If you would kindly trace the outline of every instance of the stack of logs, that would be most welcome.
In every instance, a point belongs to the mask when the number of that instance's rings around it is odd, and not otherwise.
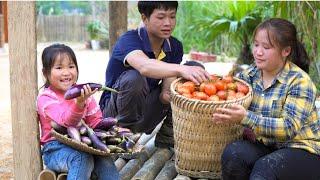
[[[154,143],[155,135],[158,131],[161,126],[161,123],[152,133],[148,135],[143,133],[137,142],[137,143],[144,146],[143,150],[137,157],[133,159],[129,159],[119,158],[115,159],[115,164],[119,172],[121,180],[191,180],[192,178],[185,176],[177,174],[175,167],[174,156],[174,149],[160,148],[155,147]],[[63,178],[59,180],[66,179],[66,173]]]

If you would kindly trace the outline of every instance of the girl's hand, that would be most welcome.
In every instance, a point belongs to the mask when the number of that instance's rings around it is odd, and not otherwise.
[[[245,116],[246,116],[247,112],[245,108],[241,105],[232,105],[227,108],[217,108],[214,114],[213,115],[213,122],[218,124],[221,123],[235,122],[238,123],[238,122],[240,123]]]
[[[83,108],[85,105],[85,101],[92,95],[99,90],[96,88],[93,92],[91,89],[89,85],[85,85],[83,88],[82,90],[81,88],[81,94],[80,96],[76,98],[76,105],[77,103],[78,107]]]

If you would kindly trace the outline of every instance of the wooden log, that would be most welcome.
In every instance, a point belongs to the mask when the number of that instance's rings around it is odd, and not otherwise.
[[[115,160],[115,164],[117,168],[118,171],[120,171],[127,162],[128,161],[123,158],[120,157]],[[142,134],[143,133],[137,133],[130,137],[132,140],[138,144],[137,142],[140,138],[141,140]],[[146,145],[144,144],[148,141],[143,140],[143,141],[140,142],[144,143],[140,145]],[[142,137],[144,138],[147,136]]]
[[[170,180],[174,179],[177,175],[177,172],[175,168],[175,162],[173,158],[171,158],[171,159],[167,161],[162,169],[156,177],[155,180]]]
[[[12,128],[14,171],[14,179],[20,180],[23,179],[37,179],[42,169],[42,163],[40,149],[38,116],[35,108],[35,104],[38,93],[37,70],[37,51],[36,28],[36,9],[34,0],[29,2],[25,1],[21,2],[15,1],[8,1],[8,12],[9,44],[10,74],[11,109]]]
[[[154,180],[158,173],[160,172],[167,160],[171,159],[170,158],[173,154],[173,152],[168,149],[164,148],[158,148],[156,151],[148,161],[144,163],[143,167],[136,173],[132,179],[133,180],[141,180],[139,179],[148,180]]]
[[[148,141],[142,151],[138,158],[129,160],[125,166],[121,169],[119,173],[120,175],[120,179],[123,180],[130,180],[142,166],[147,159],[156,151],[156,147],[154,145],[154,137]]]
[[[52,172],[54,171],[47,169],[45,169],[41,171],[37,179],[38,180],[56,180],[56,176],[55,172]]]
[[[57,180],[67,180],[67,173],[62,173],[58,175]]]
[[[178,174],[174,179],[175,180],[193,180],[191,178],[183,175]]]
[[[127,162],[127,161],[122,158],[119,158],[114,162],[117,169],[119,171],[124,167]]]

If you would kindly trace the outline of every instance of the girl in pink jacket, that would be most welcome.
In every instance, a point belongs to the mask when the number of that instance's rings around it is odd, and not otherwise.
[[[54,121],[58,124],[65,127],[73,126],[77,126],[82,118],[86,124],[92,128],[96,128],[102,120],[102,114],[98,105],[92,96],[97,90],[92,91],[89,86],[85,86],[81,91],[81,96],[77,98],[69,100],[64,100],[64,94],[71,86],[75,84],[78,78],[78,67],[75,55],[71,48],[62,44],[54,44],[44,49],[42,56],[43,74],[46,80],[43,91],[38,95],[37,102],[37,108],[40,120],[41,130],[41,145],[43,145],[42,152],[44,163],[48,169],[58,172],[68,172],[67,180],[88,180],[93,172],[99,179],[119,179],[119,174],[111,158],[110,157],[96,156],[80,151],[79,151],[57,141],[50,133],[51,129],[50,121]]]

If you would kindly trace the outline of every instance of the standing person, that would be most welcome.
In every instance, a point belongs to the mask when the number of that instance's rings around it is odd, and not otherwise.
[[[251,104],[247,110],[240,105],[234,105],[229,108],[219,108],[213,116],[213,122],[220,122],[235,121],[250,129],[245,136],[250,138],[243,140],[236,141],[226,146],[221,158],[222,172],[222,176],[224,180],[244,180],[248,179],[255,180],[299,180],[303,179],[314,180],[320,179],[320,120],[317,114],[315,105],[316,93],[316,88],[312,81],[306,72],[308,70],[309,60],[303,45],[298,41],[296,29],[292,23],[286,20],[277,18],[272,18],[261,23],[256,29],[254,33],[253,54],[255,61],[247,70],[240,74],[240,78],[246,81],[252,86],[253,92],[253,99]]]
[[[50,133],[51,129],[50,121],[54,121],[58,124],[65,127],[74,126],[74,127],[78,125],[81,119],[83,119],[87,125],[93,128],[98,127],[102,128],[102,113],[92,95],[98,90],[91,91],[90,86],[85,86],[81,91],[81,96],[75,99],[67,100],[64,99],[64,94],[71,86],[75,84],[78,78],[78,67],[75,55],[71,48],[62,44],[54,44],[44,49],[42,56],[42,61],[43,67],[42,71],[46,81],[43,91],[38,95],[37,102],[37,108],[40,120],[41,130],[41,139],[43,159],[46,166],[48,168],[59,173],[62,172],[68,172],[67,180],[88,180],[90,177],[92,172],[100,179],[110,180],[111,179],[120,179],[116,168],[111,157],[96,156],[80,151],[79,151],[57,141]]]
[[[108,92],[104,92],[101,97],[99,104],[104,116],[116,116],[120,125],[129,128],[135,132],[142,132],[151,133],[154,128],[165,118],[164,122],[156,137],[155,141],[156,147],[173,147],[173,137],[171,107],[169,103],[170,93],[169,88],[170,84],[176,77],[181,76],[198,84],[208,79],[209,75],[202,67],[194,66],[180,65],[183,54],[183,48],[181,42],[171,36],[176,24],[176,13],[178,5],[178,1],[138,1],[138,7],[144,26],[137,29],[129,31],[122,35],[116,43],[106,71],[106,85],[114,88],[118,90],[118,94]]]

